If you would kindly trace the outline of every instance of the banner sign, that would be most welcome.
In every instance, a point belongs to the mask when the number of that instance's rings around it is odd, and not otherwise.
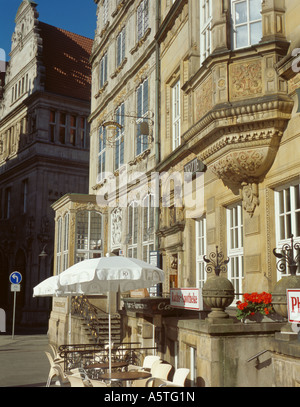
[[[170,291],[170,305],[175,308],[194,310],[198,311],[203,310],[202,290],[195,288],[172,288]]]

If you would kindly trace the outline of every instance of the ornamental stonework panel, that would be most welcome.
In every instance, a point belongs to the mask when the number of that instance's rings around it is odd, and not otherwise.
[[[212,86],[212,77],[210,74],[209,78],[204,81],[195,92],[195,106],[196,111],[195,113],[196,121],[200,120],[203,116],[211,110],[213,105],[212,102],[213,95],[212,92],[213,87]]]
[[[230,68],[230,80],[231,84],[230,89],[231,95],[231,99],[242,99],[248,97],[256,97],[262,94],[263,90],[262,81],[262,64],[260,60],[245,63],[233,64]]]

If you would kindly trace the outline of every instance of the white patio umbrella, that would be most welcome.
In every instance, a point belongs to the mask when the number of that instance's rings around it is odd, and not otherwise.
[[[158,268],[141,260],[119,256],[105,257],[87,260],[78,263],[66,270],[59,275],[59,284],[61,288],[66,294],[77,295],[94,295],[108,293],[109,311],[109,370],[111,373],[111,320],[110,299],[109,294],[112,292],[122,292],[142,288],[148,288],[164,281],[164,271]]]
[[[66,295],[99,295],[107,292],[109,305],[109,370],[111,373],[111,315],[109,294],[112,292],[122,292],[142,288],[148,288],[164,281],[164,272],[160,269],[152,265],[138,259],[115,256],[113,257],[105,257],[87,260],[75,264],[57,276],[57,288],[56,292],[58,296]]]

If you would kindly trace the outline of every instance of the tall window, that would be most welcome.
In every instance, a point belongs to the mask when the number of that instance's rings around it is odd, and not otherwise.
[[[207,273],[205,271],[205,263],[203,259],[203,256],[207,254],[206,251],[206,219],[205,217],[201,219],[200,219],[195,222],[196,234],[196,260],[197,286],[198,288],[202,288],[206,280]]]
[[[143,0],[139,6],[137,10],[137,21],[138,37],[138,41],[144,36],[147,29],[148,29],[149,23],[149,4],[148,0]]]
[[[148,148],[148,135],[142,134],[142,128],[141,123],[145,121],[148,114],[148,78],[137,88],[137,116],[139,117],[137,120],[137,137],[136,152],[138,156],[140,154]]]
[[[104,176],[105,171],[106,153],[106,128],[102,126],[101,126],[99,130],[99,143],[98,162],[98,182],[101,181]]]
[[[59,139],[60,143],[65,144],[66,138],[66,132],[67,118],[65,113],[60,113],[59,130]]]
[[[70,142],[74,147],[76,144],[76,137],[77,121],[77,117],[73,115],[71,115],[70,118]]]
[[[103,25],[105,26],[108,20],[108,12],[109,4],[109,0],[103,0]]]
[[[126,37],[125,32],[126,34],[125,27],[121,30],[121,31],[117,38],[117,67],[120,66],[125,57],[125,43]]]
[[[125,104],[123,103],[117,108],[116,113],[116,122],[120,124],[123,128],[117,128],[115,154],[115,169],[117,169],[121,167],[124,163],[124,132],[125,116],[124,118],[125,110]]]
[[[200,0],[200,30],[201,28],[200,35],[200,43],[201,63],[210,55],[211,51],[211,35],[212,13],[212,0]]]
[[[76,219],[76,262],[78,262],[86,259],[97,258],[102,256],[102,234],[103,222],[101,214],[93,211],[82,211],[77,214]]]
[[[56,137],[56,112],[54,111],[50,111],[49,131],[49,140],[50,142],[54,142]]]
[[[61,271],[61,253],[62,247],[61,249],[62,233],[62,218],[60,217],[57,222],[57,237],[56,256],[56,274],[59,274]]]
[[[172,91],[172,115],[173,129],[172,133],[173,137],[172,136],[173,142],[173,150],[177,148],[180,144],[181,129],[180,122],[180,81],[179,81],[173,86]]]
[[[80,145],[82,148],[86,148],[88,147],[87,136],[87,127],[86,118],[82,117],[79,119],[79,123],[80,139]]]
[[[69,251],[68,253],[69,245],[69,213],[67,213],[64,217],[64,221],[63,240],[63,271],[67,269],[69,264]]]
[[[105,53],[102,58],[100,62],[99,80],[100,85],[100,89],[104,86],[107,80],[107,53]]]
[[[128,210],[128,257],[137,258],[137,251],[138,229],[138,204],[135,200],[129,205]]]
[[[243,248],[243,210],[241,204],[237,204],[227,208],[227,232],[228,256],[230,260],[228,264],[228,279],[233,283],[234,289],[236,293],[242,293],[242,280],[244,276]],[[237,295],[234,299],[238,299]]]
[[[5,219],[9,219],[11,214],[11,187],[7,188],[6,188],[5,192],[4,203],[4,217]]]
[[[300,187],[299,182],[295,184],[283,187],[275,191],[275,214],[276,236],[276,243],[277,251],[281,249],[284,244],[291,244],[291,235],[294,235],[294,242],[300,242]],[[278,272],[277,276],[278,280],[284,275],[289,275],[289,270],[287,266],[285,273]],[[298,269],[297,273],[300,274],[300,270]]]
[[[22,210],[23,214],[27,213],[28,197],[28,179],[27,179],[23,181],[22,182]]]
[[[259,43],[262,37],[262,17],[261,13],[262,7],[262,0],[232,0],[232,12],[233,34],[233,45],[235,49],[245,47]]]
[[[150,259],[150,252],[154,250],[154,218],[155,214],[154,203],[154,195],[148,194],[143,201],[143,260],[149,263]]]

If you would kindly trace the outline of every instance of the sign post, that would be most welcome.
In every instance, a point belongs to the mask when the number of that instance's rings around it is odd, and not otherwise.
[[[12,339],[14,339],[15,323],[16,302],[16,293],[19,292],[20,292],[20,284],[22,280],[22,274],[17,271],[14,272],[9,275],[9,280],[11,284],[11,292],[14,292],[14,296],[13,313],[12,335]]]

